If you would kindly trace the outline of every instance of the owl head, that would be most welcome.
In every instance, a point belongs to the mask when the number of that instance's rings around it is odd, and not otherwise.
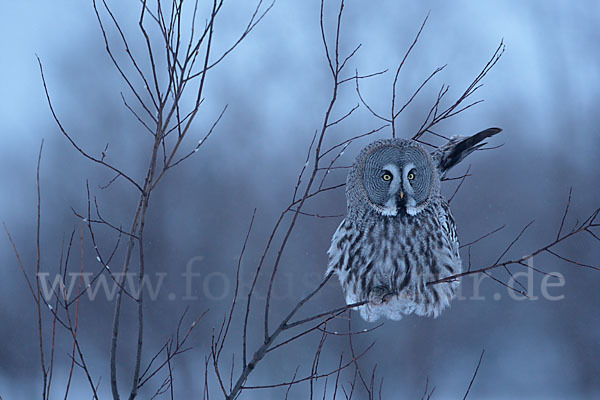
[[[440,180],[438,172],[429,153],[415,141],[395,138],[376,141],[365,147],[358,155],[347,178],[347,188],[348,210],[349,214],[360,213],[370,209],[383,216],[394,216],[402,214],[415,215],[422,211],[439,192]]]

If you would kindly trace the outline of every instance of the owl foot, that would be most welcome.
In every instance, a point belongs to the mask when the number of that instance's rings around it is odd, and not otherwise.
[[[373,288],[369,294],[369,303],[376,305],[387,304],[392,298],[395,294],[388,288],[383,286],[378,286]]]

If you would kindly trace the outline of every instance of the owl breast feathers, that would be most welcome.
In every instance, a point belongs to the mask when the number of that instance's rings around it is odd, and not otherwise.
[[[437,317],[450,303],[459,285],[459,280],[433,284],[427,284],[460,273],[462,269],[455,223],[448,205],[440,193],[440,180],[448,170],[482,145],[483,140],[499,132],[499,128],[491,128],[470,137],[455,137],[430,155],[416,141],[401,139],[383,139],[370,144],[359,153],[348,176],[346,185],[347,215],[333,236],[329,252],[328,272],[337,274],[348,304],[367,302],[358,308],[363,319],[373,322],[383,316],[393,320],[401,320],[403,313]]]

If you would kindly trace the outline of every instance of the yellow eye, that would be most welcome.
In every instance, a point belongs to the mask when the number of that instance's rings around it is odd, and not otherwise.
[[[382,175],[382,179],[385,181],[391,181],[392,179],[393,178],[391,174],[387,172],[386,172]]]
[[[411,171],[411,173],[410,171],[407,177],[408,180],[414,180],[415,178],[415,173]]]

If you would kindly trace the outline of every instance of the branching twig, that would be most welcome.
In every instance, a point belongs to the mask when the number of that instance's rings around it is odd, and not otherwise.
[[[428,282],[427,285],[436,284],[453,281],[465,276],[487,272],[499,268],[505,268],[511,265],[521,265],[530,268],[526,261],[542,253],[548,253],[572,264],[600,271],[600,267],[596,267],[560,256],[553,250],[558,245],[579,234],[584,232],[593,233],[591,229],[600,226],[595,221],[600,213],[600,208],[594,211],[584,222],[575,227],[571,232],[560,235],[554,240],[522,257],[505,261],[501,261],[514,244],[518,242],[528,228],[532,225],[533,221],[527,224],[511,242],[494,263],[485,267],[474,269],[433,281]],[[511,288],[522,294],[522,291]],[[562,227],[564,224],[564,218],[561,222]],[[570,195],[568,202],[570,205],[571,199]],[[562,232],[562,228],[558,230]]]

